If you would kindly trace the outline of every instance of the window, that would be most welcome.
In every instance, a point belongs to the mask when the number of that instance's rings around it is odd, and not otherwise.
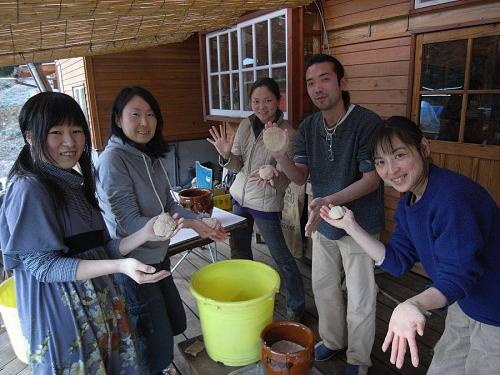
[[[440,4],[452,2],[457,0],[415,0],[415,9],[417,9],[432,6]]]
[[[488,26],[418,35],[417,39],[416,58],[421,64],[415,68],[415,86],[413,108],[413,117],[419,124],[426,137],[437,140],[488,145],[500,145],[500,28]]]
[[[251,114],[250,101],[248,96],[252,84],[256,79],[267,76],[275,79],[279,85],[282,96],[280,102],[280,107],[287,118],[287,15],[286,10],[281,10],[240,23],[233,28],[208,34],[206,38],[206,50],[207,76],[209,104],[209,115],[244,118]]]
[[[80,106],[88,122],[88,116],[87,103],[84,86],[83,85],[81,86],[73,87],[73,97],[75,100]]]

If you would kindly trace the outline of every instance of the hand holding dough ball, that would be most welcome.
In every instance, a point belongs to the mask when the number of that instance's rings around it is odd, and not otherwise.
[[[272,179],[274,175],[274,171],[272,167],[269,165],[264,165],[259,168],[259,177],[264,180],[270,180]]]
[[[215,228],[217,225],[218,224],[217,219],[210,217],[206,218],[202,218],[202,221],[211,228]]]
[[[177,225],[176,221],[167,213],[163,213],[158,216],[153,225],[153,230],[156,236],[163,237],[171,237],[175,230]]]
[[[267,128],[264,132],[263,137],[264,146],[272,152],[276,152],[282,150],[286,143],[286,136],[285,131],[278,127]]]
[[[344,211],[342,207],[340,206],[334,206],[330,209],[329,213],[329,217],[334,220],[338,220],[342,218],[344,215]]]

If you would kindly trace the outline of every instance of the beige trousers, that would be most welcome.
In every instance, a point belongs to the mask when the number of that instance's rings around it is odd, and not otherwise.
[[[435,346],[433,359],[426,375],[440,375],[444,374],[463,375],[491,375],[500,374],[500,327],[493,326],[479,322],[468,317],[461,309],[457,303],[453,303],[448,309],[443,335]]]
[[[349,235],[336,240],[329,240],[318,232],[313,235],[312,274],[312,286],[319,317],[319,333],[326,346],[331,349],[337,349],[347,347],[347,362],[351,364],[371,366],[370,354],[372,349],[375,333],[376,303],[377,288],[374,276],[374,263]],[[345,283],[347,290],[347,307],[345,302],[342,287],[343,275],[345,275]]]

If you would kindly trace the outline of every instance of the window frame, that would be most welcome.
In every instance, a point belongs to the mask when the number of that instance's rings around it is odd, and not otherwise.
[[[85,85],[82,85],[84,84],[72,87],[72,92],[74,100],[78,103],[84,114],[87,121],[89,116],[88,113],[88,103],[86,95]]]
[[[500,146],[492,145],[485,146],[477,143],[468,143],[464,142],[465,125],[469,95],[482,94],[488,93],[495,94],[500,94],[500,89],[469,89],[470,80],[471,58],[472,43],[473,39],[490,36],[500,35],[500,23],[493,25],[478,26],[459,29],[432,32],[416,35],[415,44],[415,57],[412,105],[411,118],[419,127],[420,113],[420,96],[425,94],[430,95],[437,93],[458,95],[462,95],[461,102],[461,108],[458,141],[441,140],[437,139],[431,142],[445,143],[456,145],[462,145],[479,146],[486,149],[490,147],[498,149]],[[467,40],[467,54],[465,64],[464,88],[460,90],[455,90],[451,91],[445,90],[421,90],[422,68],[422,58],[425,44],[456,41],[457,40]]]
[[[414,0],[414,9],[420,9],[433,6],[444,4],[457,1],[459,0],[433,0],[427,1],[423,3],[422,0]]]
[[[212,117],[231,118],[238,119],[248,117],[253,111],[244,109],[244,83],[243,78],[244,72],[253,71],[254,81],[258,70],[278,68],[285,67],[286,89],[282,94],[288,93],[290,86],[288,76],[290,67],[289,56],[289,45],[288,41],[290,32],[288,19],[289,15],[287,9],[281,9],[240,22],[233,27],[206,34],[205,36],[203,57],[205,61],[204,66],[206,81],[206,113],[207,117]],[[233,87],[233,75],[238,73],[240,99],[240,108],[237,110],[229,109],[216,109],[212,108],[212,82],[211,77],[216,75],[220,77],[223,74],[229,74],[229,80],[230,88]],[[273,64],[271,60],[272,56],[271,52],[272,46],[270,20],[284,15],[285,23],[285,62]],[[228,44],[229,66],[227,71],[221,72],[220,68],[221,64],[220,58],[217,59],[218,71],[213,74],[210,70],[211,59],[210,50],[210,39],[216,37],[217,39],[217,46],[218,56],[220,56],[220,36],[224,34],[228,36]],[[255,37],[255,25],[266,20],[268,24],[267,32],[268,48],[268,64],[257,66],[255,64],[256,49],[257,45]],[[253,64],[249,67],[242,67],[242,45],[241,30],[252,25],[252,50],[254,58]],[[232,44],[230,38],[231,33],[236,31],[237,38],[238,58],[237,69],[232,69]],[[285,95],[286,109],[283,117],[287,120],[290,107],[289,95]],[[222,100],[222,81],[219,77],[218,83],[219,87],[219,104]],[[230,107],[233,107],[233,90],[231,88],[230,92]]]

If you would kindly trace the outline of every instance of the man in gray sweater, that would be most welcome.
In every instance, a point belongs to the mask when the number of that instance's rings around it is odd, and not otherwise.
[[[373,262],[345,231],[332,227],[320,219],[319,210],[321,206],[330,204],[347,206],[354,212],[359,223],[372,235],[377,236],[383,228],[383,192],[380,180],[374,169],[369,152],[370,137],[380,122],[379,116],[365,108],[351,104],[348,92],[343,90],[346,84],[343,67],[337,59],[328,55],[319,54],[313,56],[306,65],[306,83],[309,96],[320,111],[308,116],[300,125],[295,139],[293,160],[286,155],[285,148],[273,154],[291,181],[299,185],[305,184],[309,175],[314,199],[309,206],[309,219],[306,225],[306,235],[312,235],[313,243],[312,272],[312,286],[319,317],[319,333],[322,339],[315,348],[315,360],[320,361],[327,360],[346,348],[347,365],[344,373],[348,375],[365,375],[371,365],[370,355],[375,335],[375,313],[377,288],[375,283]],[[347,289],[347,307],[343,298],[342,283],[343,272]]]

